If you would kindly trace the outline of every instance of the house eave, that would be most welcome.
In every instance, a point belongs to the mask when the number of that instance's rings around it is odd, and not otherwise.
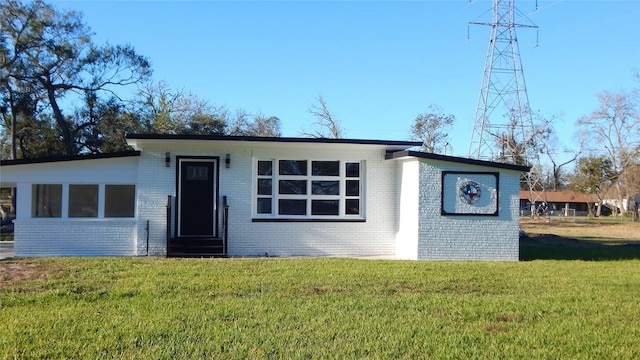
[[[518,165],[502,163],[466,158],[416,151],[410,150],[402,150],[400,151],[395,151],[387,152],[385,159],[390,160],[394,160],[406,158],[417,158],[442,161],[464,164],[469,165],[474,165],[495,168],[525,172],[529,172],[531,167]]]
[[[58,162],[76,161],[100,159],[105,159],[140,156],[142,152],[135,150],[137,151],[129,151],[110,153],[89,154],[65,156],[58,156],[42,158],[14,159],[16,160],[0,160],[0,166],[6,166],[21,165],[34,164]]]
[[[150,143],[174,141],[214,141],[244,143],[262,143],[285,144],[334,144],[357,145],[367,145],[380,146],[395,149],[404,149],[421,145],[421,142],[409,141],[385,140],[357,139],[310,138],[286,137],[267,137],[245,136],[209,135],[180,135],[158,134],[128,134],[126,137],[128,144],[138,148],[145,143]]]

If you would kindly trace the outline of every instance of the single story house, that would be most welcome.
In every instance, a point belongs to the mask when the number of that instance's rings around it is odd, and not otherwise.
[[[129,134],[126,141],[135,150],[121,153],[73,156],[53,159],[8,160],[0,162],[0,186],[16,188],[15,256],[385,256],[400,259],[440,260],[519,260],[519,175],[528,167],[412,151],[421,143],[403,141]]]
[[[586,194],[567,190],[568,191],[556,191],[534,192],[533,199],[540,199],[546,202],[549,215],[564,216],[587,216],[589,213],[589,209],[593,209],[599,201],[595,195]],[[522,216],[530,216],[531,200],[532,195],[530,191],[524,190],[520,190],[520,207]],[[537,202],[536,207],[541,204]]]

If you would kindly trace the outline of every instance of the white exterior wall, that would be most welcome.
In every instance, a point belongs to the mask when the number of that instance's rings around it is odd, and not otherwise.
[[[36,219],[32,220],[15,220],[15,240],[14,251],[16,256],[21,257],[54,256],[135,256],[135,241],[137,237],[135,219],[93,219],[89,220],[65,219]]]
[[[138,233],[144,233],[147,219],[150,225],[149,246],[151,255],[166,255],[166,204],[168,195],[176,197],[176,157],[219,157],[219,231],[222,231],[222,198],[227,195],[229,210],[227,254],[231,256],[328,256],[393,256],[395,252],[394,241],[397,225],[397,162],[384,160],[385,147],[377,146],[342,144],[301,144],[276,143],[208,141],[175,141],[162,143],[162,148],[148,145],[139,148],[142,152],[138,172]],[[253,186],[253,168],[256,159],[271,159],[286,159],[364,161],[363,173],[364,191],[361,201],[365,202],[366,222],[326,222],[322,221],[258,222],[252,222]],[[171,166],[167,168],[164,160],[166,151],[171,153]],[[225,168],[224,160],[227,153],[231,156],[231,168]],[[138,253],[142,251],[144,244],[138,243]],[[175,210],[172,216],[172,226],[175,221]]]
[[[418,252],[419,216],[420,202],[419,204],[420,184],[420,172],[419,161],[405,161],[399,162],[400,184],[399,218],[399,230],[396,236],[396,246],[395,255],[398,259],[417,260]]]
[[[174,228],[177,206],[176,202],[177,158],[218,157],[218,236],[222,236],[222,199],[226,196],[230,207],[227,252],[231,256],[388,256],[403,259],[438,260],[518,260],[518,240],[519,172],[466,164],[411,157],[395,160],[385,160],[385,147],[380,145],[308,143],[302,145],[298,143],[187,140],[151,140],[138,145],[142,156],[9,166],[0,169],[2,185],[17,185],[17,219],[15,223],[15,256],[67,256],[71,255],[130,256],[143,256],[148,254],[154,256],[166,256],[166,208],[168,195],[174,200],[170,226]],[[334,160],[361,162],[362,201],[365,221],[289,221],[283,222],[253,221],[255,163],[257,159]],[[120,219],[90,218],[68,219],[63,201],[63,218],[31,218],[31,184],[63,184],[63,199],[67,193],[69,184],[109,184],[136,184],[136,212],[134,218]],[[499,172],[499,216],[441,215],[442,171],[479,172]],[[226,153],[231,155],[230,169],[225,167]],[[165,166],[165,155],[170,152],[170,167]]]
[[[99,159],[53,163],[45,163],[4,167],[1,171],[2,183],[15,185],[17,189],[15,231],[14,235],[15,245],[14,251],[16,256],[34,257],[39,256],[136,256],[136,245],[138,238],[136,218],[118,219],[93,218],[71,219],[67,218],[64,199],[61,218],[31,218],[31,198],[32,184],[63,184],[63,199],[67,193],[68,184],[135,184],[137,180],[137,157],[126,157],[122,158]],[[99,201],[99,209],[102,203],[102,197]],[[29,183],[23,180],[29,178]]]
[[[137,229],[138,233],[148,235],[148,255],[155,256],[166,256],[166,217],[168,198],[170,194],[175,200],[176,163],[175,154],[171,152],[171,160],[169,168],[165,164],[165,153],[172,149],[145,148],[140,158],[137,171],[138,176],[137,191],[137,212],[138,224]],[[146,236],[144,240],[137,243],[137,254],[146,255],[147,239]]]
[[[519,180],[520,172],[507,170],[468,165],[456,164],[433,160],[415,159],[410,162],[418,162],[420,167],[419,220],[419,242],[417,258],[423,260],[502,260],[517,261],[519,257],[519,225],[518,221],[519,191]],[[485,216],[441,215],[442,171],[462,171],[466,172],[499,171],[499,216]]]

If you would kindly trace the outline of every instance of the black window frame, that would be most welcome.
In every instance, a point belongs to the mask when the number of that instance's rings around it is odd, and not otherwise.
[[[253,191],[253,202],[252,221],[365,221],[364,166],[364,160],[307,159],[301,158],[275,158],[269,159],[259,158],[254,160]],[[264,188],[270,182],[272,187],[270,191]],[[285,164],[288,168],[280,170],[281,164]],[[304,200],[304,211],[300,206]]]

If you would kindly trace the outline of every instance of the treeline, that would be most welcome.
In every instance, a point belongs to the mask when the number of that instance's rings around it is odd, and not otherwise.
[[[80,13],[73,11],[61,11],[42,1],[1,0],[0,5],[0,109],[3,130],[0,144],[3,158],[28,158],[58,155],[112,152],[127,149],[124,134],[130,132],[169,134],[222,134],[268,136],[280,136],[280,121],[277,117],[260,114],[249,114],[242,110],[231,112],[223,106],[215,106],[193,94],[174,90],[165,82],[153,82],[150,61],[129,45],[95,44],[90,27],[84,23]],[[129,98],[122,98],[125,93],[134,94]]]

